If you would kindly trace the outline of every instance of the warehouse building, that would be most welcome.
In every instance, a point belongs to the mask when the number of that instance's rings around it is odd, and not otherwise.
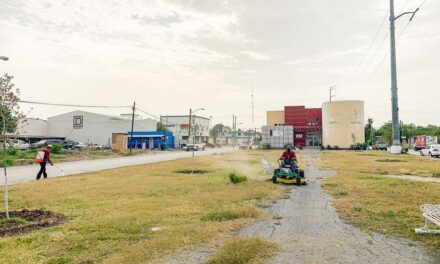
[[[75,111],[48,118],[48,121],[37,119],[31,120],[31,122],[25,122],[20,125],[18,137],[31,137],[42,139],[47,138],[56,138],[67,139],[82,143],[93,144],[97,144],[103,146],[111,146],[112,136],[113,133],[126,133],[131,130],[131,119],[94,113],[83,111]],[[149,119],[142,119],[136,118],[134,121],[134,131],[157,131],[157,121]]]

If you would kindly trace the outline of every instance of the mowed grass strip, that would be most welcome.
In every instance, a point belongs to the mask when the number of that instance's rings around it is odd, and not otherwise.
[[[67,216],[68,220],[64,225],[40,230],[29,234],[13,237],[0,238],[0,263],[155,263],[172,252],[188,250],[195,245],[216,239],[264,215],[261,209],[255,206],[256,201],[275,198],[279,196],[283,188],[264,181],[255,181],[252,171],[260,172],[260,164],[247,161],[257,159],[265,153],[253,152],[251,157],[247,152],[196,158],[194,164],[196,168],[210,171],[204,175],[175,173],[178,169],[191,169],[192,161],[188,159],[131,167],[15,185],[10,188],[10,209],[43,209],[61,213]],[[231,184],[228,176],[231,170],[239,171],[248,177],[247,181],[240,184]],[[229,212],[237,217],[216,221],[216,215],[211,222],[207,215],[214,212]],[[225,159],[242,158],[245,163],[237,162],[225,164]],[[159,227],[159,232],[153,232],[152,227]]]
[[[254,264],[265,263],[268,258],[272,257],[274,253],[278,251],[279,247],[278,245],[270,241],[260,238],[246,238],[240,237],[238,238],[234,238],[228,241],[217,250],[213,257],[209,260],[207,264]]]
[[[318,162],[338,171],[338,176],[325,177],[324,186],[325,190],[335,198],[334,205],[343,218],[367,231],[374,231],[386,234],[399,236],[423,242],[432,247],[440,250],[440,237],[431,235],[416,235],[413,228],[424,226],[424,221],[419,206],[426,203],[440,204],[440,183],[419,182],[395,178],[387,178],[375,173],[381,169],[378,165],[371,161],[371,157],[351,152],[324,152],[319,159]],[[390,174],[398,174],[397,172],[403,170],[411,171],[413,164],[419,171],[423,170],[417,163],[422,162],[418,156],[403,156],[407,162],[399,163],[399,167],[384,165]],[[368,175],[367,163],[371,168]],[[439,165],[426,162],[434,167]],[[389,154],[377,154],[384,157]],[[394,160],[402,156],[393,156]],[[432,168],[424,168],[425,172]]]

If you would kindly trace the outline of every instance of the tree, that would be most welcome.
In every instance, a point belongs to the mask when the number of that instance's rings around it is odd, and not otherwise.
[[[223,133],[227,131],[231,131],[231,128],[220,123],[220,124],[213,125],[215,126],[211,129],[210,134],[210,135],[213,139],[214,143],[215,143],[217,138],[223,134]]]
[[[169,131],[169,130],[165,125],[165,124],[160,121],[158,122],[157,123],[157,131]]]
[[[5,190],[5,205],[6,217],[9,218],[8,190],[7,171],[7,157],[8,153],[6,147],[6,132],[11,134],[16,132],[18,121],[23,118],[23,116],[18,105],[19,99],[19,89],[14,89],[14,85],[12,82],[13,76],[6,74],[2,77],[0,77],[0,127],[2,134],[3,159],[4,177],[5,182],[4,186]]]
[[[375,142],[375,130],[373,126],[373,120],[372,118],[368,118],[367,123],[365,127],[365,142],[370,146],[374,144]]]

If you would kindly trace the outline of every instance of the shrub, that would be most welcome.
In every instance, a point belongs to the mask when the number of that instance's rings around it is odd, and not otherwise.
[[[326,148],[326,150],[332,150],[332,147],[329,145],[327,145]]]
[[[269,143],[266,143],[262,144],[262,149],[265,150],[270,150],[271,149],[271,145]]]
[[[56,143],[54,144],[52,144],[52,148],[51,152],[55,154],[61,154],[63,149],[63,148],[62,144]]]
[[[231,172],[229,175],[229,179],[231,183],[236,184],[244,182],[247,180],[247,177],[244,175],[239,174],[235,172]]]
[[[17,155],[18,151],[18,149],[12,146],[11,146],[9,147],[8,147],[7,151],[8,155],[14,156]]]
[[[7,166],[6,164],[7,167],[15,165],[14,164],[14,160],[10,158],[7,158],[6,162]],[[3,160],[1,157],[0,162],[0,168],[1,168],[5,167],[3,165]]]
[[[401,153],[403,154],[407,154],[409,149],[407,148],[409,147],[404,147],[401,149]]]
[[[440,170],[436,170],[438,171],[433,171],[432,174],[433,177],[439,177],[440,179]]]

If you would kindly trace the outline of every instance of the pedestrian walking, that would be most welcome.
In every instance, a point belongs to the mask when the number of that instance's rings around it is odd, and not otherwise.
[[[53,163],[50,158],[50,154],[52,149],[52,145],[46,145],[48,146],[44,149],[39,150],[37,154],[36,160],[40,165],[40,169],[37,175],[36,180],[38,180],[42,177],[40,176],[43,175],[45,180],[47,178],[46,165],[48,161],[50,165],[53,166]]]

